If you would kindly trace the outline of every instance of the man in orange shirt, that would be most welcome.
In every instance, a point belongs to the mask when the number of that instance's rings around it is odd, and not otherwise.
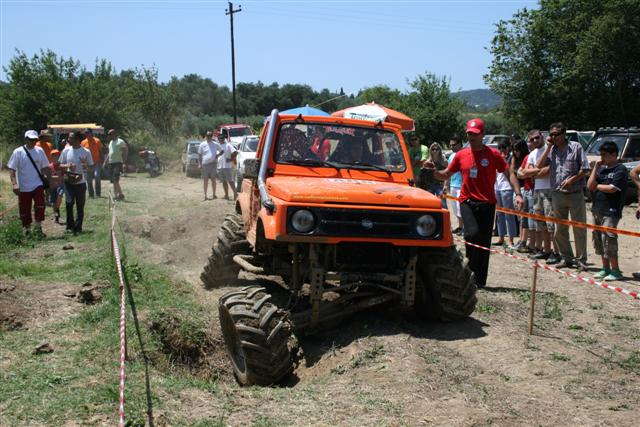
[[[51,135],[47,129],[42,129],[39,134],[39,139],[36,144],[36,146],[41,147],[45,153],[45,154],[50,164],[52,161],[51,152],[53,148],[52,144],[50,143],[51,139]]]
[[[85,178],[87,185],[90,198],[94,198],[94,179],[95,181],[95,194],[97,197],[101,197],[101,180],[103,157],[103,147],[100,140],[94,137],[92,130],[88,128],[84,130],[85,139],[81,142],[81,146],[87,149],[91,152],[93,163],[93,169],[90,168],[85,174]]]

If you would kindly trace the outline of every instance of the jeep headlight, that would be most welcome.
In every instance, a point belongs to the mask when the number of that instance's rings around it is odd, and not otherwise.
[[[291,220],[291,225],[293,229],[297,232],[302,233],[308,233],[312,231],[315,227],[316,220],[314,215],[310,210],[302,209],[297,211],[292,215]]]
[[[416,223],[416,230],[418,234],[422,237],[428,237],[434,234],[436,230],[437,225],[435,219],[430,215],[424,215],[419,217]]]

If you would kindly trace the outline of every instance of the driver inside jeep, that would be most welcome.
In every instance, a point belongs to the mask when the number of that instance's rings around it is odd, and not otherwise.
[[[357,136],[343,135],[335,150],[330,157],[329,160],[334,162],[341,163],[370,162],[371,158],[371,153],[364,138]]]

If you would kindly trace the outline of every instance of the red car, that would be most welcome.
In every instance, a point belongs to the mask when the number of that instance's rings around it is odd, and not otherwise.
[[[250,135],[254,135],[252,128],[247,124],[223,124],[218,127],[214,133],[214,135],[216,138],[222,133],[226,134],[229,141],[236,149],[242,141],[244,136]]]

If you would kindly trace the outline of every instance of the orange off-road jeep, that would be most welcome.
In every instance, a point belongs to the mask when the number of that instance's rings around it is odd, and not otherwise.
[[[440,199],[416,187],[406,148],[399,127],[392,124],[331,117],[280,115],[274,110],[261,137],[255,160],[247,160],[242,188],[234,214],[226,216],[201,277],[206,287],[225,286],[236,279],[241,269],[257,274],[282,276],[282,284],[274,289],[252,286],[226,293],[218,300],[221,327],[237,380],[244,385],[277,383],[294,369],[295,333],[307,332],[335,322],[346,315],[386,303],[396,303],[421,317],[442,321],[461,319],[472,314],[476,303],[474,276],[453,244],[448,210],[442,208]]]

